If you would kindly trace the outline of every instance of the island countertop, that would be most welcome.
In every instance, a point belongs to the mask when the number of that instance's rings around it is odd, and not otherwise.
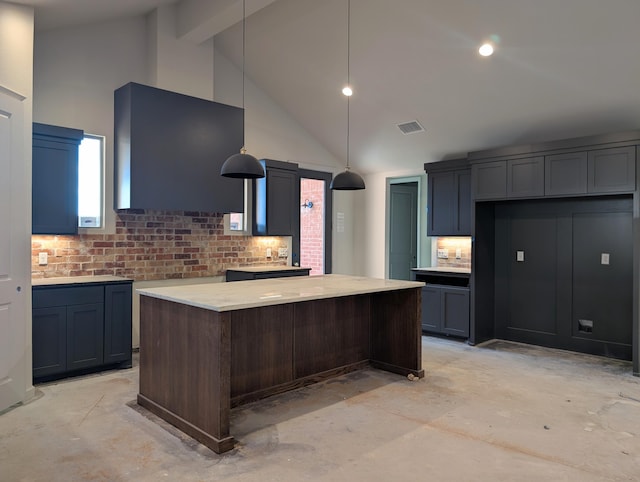
[[[414,288],[423,286],[424,282],[381,279],[333,274],[320,276],[269,279],[263,280],[241,281],[230,283],[217,283],[150,288],[136,290],[142,295],[215,311],[220,312],[321,299]]]

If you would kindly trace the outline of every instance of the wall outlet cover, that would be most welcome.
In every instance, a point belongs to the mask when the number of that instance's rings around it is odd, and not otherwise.
[[[48,263],[48,253],[46,252],[40,252],[38,255],[38,264],[42,266],[47,265]]]
[[[278,248],[278,257],[287,257],[288,255],[288,249],[286,248]]]

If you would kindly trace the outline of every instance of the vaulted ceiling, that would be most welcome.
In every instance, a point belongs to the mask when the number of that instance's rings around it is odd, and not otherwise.
[[[640,128],[640,1],[632,0],[351,0],[350,47],[350,76],[355,92],[350,102],[350,157],[353,168],[365,173],[420,168],[422,163],[458,156],[474,150]],[[347,104],[340,91],[347,78],[347,0],[246,0],[249,16],[246,23],[246,74],[335,156],[346,158]],[[144,13],[167,0],[21,0],[36,7],[36,28],[58,28],[70,24]],[[217,50],[241,66],[241,25],[235,17],[228,28],[212,30]],[[396,124],[417,120],[426,131],[404,136]],[[485,59],[476,53],[480,43],[490,38],[497,45],[494,55]],[[188,3],[193,12],[207,0],[179,0],[178,8]],[[240,0],[213,0],[207,4],[236,5]]]

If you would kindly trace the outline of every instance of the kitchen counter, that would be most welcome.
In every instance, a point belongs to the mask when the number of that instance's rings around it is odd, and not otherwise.
[[[422,282],[386,280],[338,275],[315,276],[140,289],[140,377],[138,403],[219,454],[234,448],[235,441],[230,432],[230,411],[232,407],[370,366],[406,376],[423,378],[420,315]]]
[[[133,281],[130,279],[116,276],[104,275],[99,276],[88,276],[66,277],[38,278],[32,279],[32,286],[42,286],[67,285],[101,283],[130,282]]]
[[[411,288],[421,288],[425,283],[413,281],[389,280],[332,274],[320,276],[287,278],[276,278],[264,280],[240,281],[232,283],[225,283],[173,286],[157,288],[139,289],[136,291],[143,295],[219,312],[305,301],[349,296]]]

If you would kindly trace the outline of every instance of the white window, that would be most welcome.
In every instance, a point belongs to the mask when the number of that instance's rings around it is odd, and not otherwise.
[[[79,148],[78,204],[78,226],[81,228],[100,228],[103,224],[103,183],[104,161],[104,150],[105,138],[101,136],[85,134]]]

